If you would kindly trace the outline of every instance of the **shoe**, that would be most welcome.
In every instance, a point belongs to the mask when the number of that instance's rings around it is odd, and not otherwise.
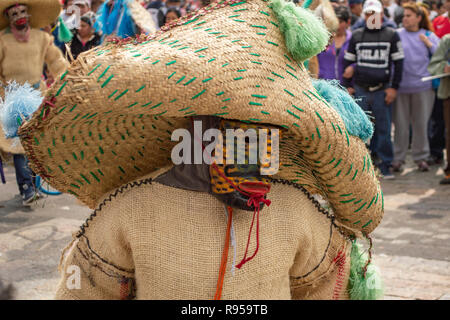
[[[439,165],[443,163],[443,158],[432,156],[431,156],[427,158],[426,161],[429,166],[435,165]]]
[[[450,174],[449,174],[445,176],[440,182],[441,185],[445,185],[449,184],[450,186]]]
[[[39,194],[35,192],[34,188],[31,188],[26,185],[24,187],[22,203],[25,207],[26,206],[28,205],[39,198]]]
[[[402,172],[404,170],[403,166],[403,162],[401,161],[397,161],[392,163],[392,168],[393,172]]]
[[[395,179],[395,176],[390,172],[389,167],[383,164],[380,164],[379,166],[380,172],[381,170],[382,178],[385,180],[390,180]]]
[[[418,170],[422,172],[426,172],[429,171],[429,167],[426,161],[420,161],[418,164]]]

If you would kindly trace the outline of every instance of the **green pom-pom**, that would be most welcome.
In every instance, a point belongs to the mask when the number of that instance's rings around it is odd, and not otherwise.
[[[58,37],[59,41],[66,43],[71,41],[73,37],[73,35],[72,33],[67,27],[64,23],[61,17],[59,17],[59,24]]]
[[[323,51],[328,43],[330,35],[322,21],[311,11],[298,6],[291,2],[286,2],[283,0],[271,0],[271,6],[277,18],[279,25],[281,31],[284,35],[286,45],[293,58],[299,61],[303,61],[318,54]]]
[[[352,245],[351,256],[351,263],[348,287],[349,295],[352,300],[375,300],[383,298],[383,283],[378,268],[371,263],[367,267],[366,273],[364,278],[364,268],[368,259],[367,253],[363,252],[360,245],[354,241]]]

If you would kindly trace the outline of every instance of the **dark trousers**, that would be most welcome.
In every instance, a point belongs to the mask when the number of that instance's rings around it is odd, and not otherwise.
[[[13,157],[17,183],[21,195],[23,195],[25,190],[33,190],[34,186],[33,181],[33,174],[31,170],[28,166],[28,162],[27,158],[23,155],[19,154],[15,154]],[[24,188],[25,184],[27,187]]]
[[[446,129],[446,133],[445,137],[446,141],[446,147],[447,165],[444,171],[446,175],[450,175],[450,98],[447,98],[447,99],[443,101],[443,112],[445,125]]]
[[[374,134],[371,140],[370,147],[372,154],[377,156],[381,160],[381,164],[387,168],[390,166],[393,159],[393,146],[391,138],[391,132],[392,114],[391,105],[386,105],[384,88],[382,89],[371,92],[356,85],[354,86],[355,92],[355,97],[359,99],[357,102],[365,112],[370,112],[375,119],[374,128]]]
[[[428,135],[430,150],[430,155],[435,158],[439,159],[443,159],[443,150],[445,147],[445,125],[443,113],[443,100],[436,98],[431,116],[428,125]]]

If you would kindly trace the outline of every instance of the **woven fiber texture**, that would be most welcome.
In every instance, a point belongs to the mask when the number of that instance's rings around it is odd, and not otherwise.
[[[61,11],[61,5],[59,0],[2,0],[0,3],[0,30],[4,29],[9,25],[9,21],[4,14],[4,10],[17,3],[25,5],[28,7],[28,12],[30,15],[30,26],[33,28],[42,28],[49,25],[54,22],[56,22],[56,20]]]
[[[308,74],[301,62],[296,62],[289,53],[269,2],[261,0],[221,1],[180,20],[151,36],[104,46],[82,54],[49,90],[45,101],[27,124],[21,127],[19,134],[30,161],[30,167],[57,189],[73,194],[90,207],[95,207],[101,197],[118,187],[171,163],[170,153],[174,143],[169,140],[174,129],[188,127],[190,115],[209,115],[257,123],[267,123],[279,126],[283,131],[280,149],[281,167],[275,178],[286,179],[304,186],[308,191],[321,194],[330,202],[337,217],[351,232],[369,233],[378,225],[383,213],[382,193],[369,156],[363,141],[349,135],[339,114],[315,91]]]
[[[224,205],[212,195],[165,186],[148,180],[139,186],[130,187],[113,198],[89,221],[89,225],[77,237],[63,264],[63,271],[73,264],[81,268],[81,290],[69,290],[65,285],[71,273],[63,272],[63,278],[57,292],[56,299],[121,299],[119,281],[123,277],[133,279],[136,290],[132,295],[139,299],[211,299],[214,295],[226,231],[227,219]],[[340,251],[349,254],[350,244],[331,223],[330,219],[320,212],[302,191],[291,186],[275,183],[272,188],[272,205],[261,210],[260,221],[260,248],[257,256],[240,269],[232,271],[234,248],[230,245],[222,295],[222,299],[285,299],[298,298],[321,299],[346,298],[349,258],[342,268],[334,262]],[[243,256],[253,215],[249,211],[234,210],[233,217],[236,247],[236,262]],[[249,251],[253,252],[256,243],[253,236]]]

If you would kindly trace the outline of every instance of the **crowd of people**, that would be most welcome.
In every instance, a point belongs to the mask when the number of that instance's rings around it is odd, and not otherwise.
[[[363,110],[369,112],[373,118],[375,131],[370,143],[372,155],[385,179],[394,179],[394,174],[403,170],[408,149],[411,148],[412,157],[419,171],[428,171],[430,165],[444,164],[444,148],[449,159],[448,146],[450,128],[449,105],[450,90],[448,77],[424,81],[423,78],[450,72],[450,58],[448,42],[450,37],[450,25],[448,13],[450,9],[450,1],[439,2],[426,0],[422,2],[408,1],[395,1],[361,0],[338,1],[332,0],[339,23],[339,28],[327,49],[318,55],[318,78],[335,79],[355,97]],[[447,163],[441,184],[450,184],[450,168]],[[392,137],[392,126],[395,132]]]
[[[326,49],[316,57],[318,67],[316,73],[310,70],[313,77],[335,80],[356,98],[362,109],[370,114],[373,119],[375,131],[369,145],[374,161],[385,179],[395,178],[394,174],[403,170],[408,150],[411,149],[412,157],[419,171],[428,171],[430,166],[445,164],[444,150],[448,150],[445,158],[450,159],[450,76],[424,81],[423,78],[450,72],[450,21],[449,16],[450,0],[425,0],[418,2],[411,0],[330,0],[339,23]],[[102,44],[110,36],[128,37],[141,33],[142,29],[132,21],[126,5],[132,0],[61,0],[63,10],[57,21],[40,29],[54,36],[54,44],[69,62],[74,60],[83,52]],[[211,0],[153,0],[139,2],[153,21],[156,30],[190,12],[209,4]],[[36,193],[26,193],[21,186],[29,184],[29,171],[19,170],[23,176],[18,184],[25,201],[36,198]],[[48,87],[53,81],[52,62],[45,60],[44,75]],[[450,184],[450,167],[448,163],[444,169],[445,175],[440,184]],[[25,159],[17,159],[17,167],[24,167]],[[15,35],[18,42],[22,41],[20,32]]]

